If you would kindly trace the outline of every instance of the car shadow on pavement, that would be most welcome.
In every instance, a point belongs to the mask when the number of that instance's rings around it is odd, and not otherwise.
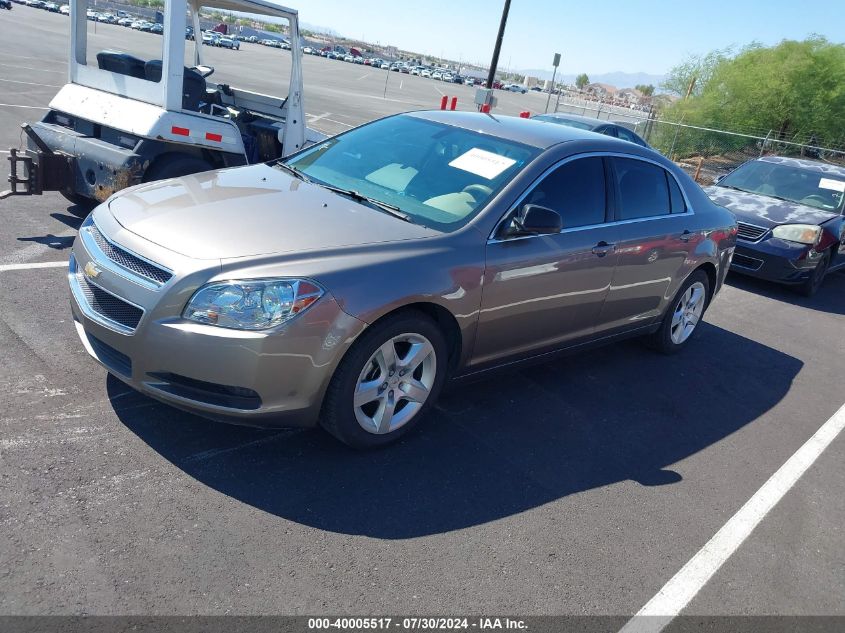
[[[804,297],[787,286],[735,273],[729,274],[725,282],[736,288],[782,302],[821,312],[845,315],[845,270],[828,274],[825,278],[822,285],[814,297]]]
[[[147,444],[194,479],[234,499],[287,520],[333,532],[389,539],[410,538],[461,529],[513,515],[579,492],[631,479],[645,486],[674,484],[683,478],[671,466],[759,419],[785,396],[804,363],[795,358],[705,322],[691,346],[676,356],[659,356],[633,340],[451,387],[422,426],[399,443],[378,451],[353,452],[319,430],[263,431],[214,423],[164,406],[128,406],[125,385],[109,377],[108,390],[119,419]]]

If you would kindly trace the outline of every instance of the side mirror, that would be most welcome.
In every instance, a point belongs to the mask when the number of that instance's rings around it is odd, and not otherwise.
[[[534,204],[525,204],[514,217],[511,223],[510,235],[550,234],[559,233],[563,227],[562,219],[559,213],[549,208]]]

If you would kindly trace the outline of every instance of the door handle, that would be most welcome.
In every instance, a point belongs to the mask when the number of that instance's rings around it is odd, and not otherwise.
[[[682,234],[680,236],[680,240],[683,242],[689,242],[693,235],[689,230],[684,230]]]
[[[601,241],[595,246],[591,250],[591,252],[599,257],[604,257],[609,253],[615,250],[615,244],[609,244],[605,241]]]

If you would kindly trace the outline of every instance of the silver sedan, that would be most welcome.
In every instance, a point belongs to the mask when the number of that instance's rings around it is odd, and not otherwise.
[[[125,189],[99,206],[83,224],[70,261],[69,276],[74,320],[83,345],[111,374],[147,395],[206,417],[255,426],[321,425],[345,444],[370,448],[393,441],[420,423],[446,381],[581,346],[642,335],[659,351],[673,353],[688,344],[729,268],[736,237],[736,222],[728,211],[714,204],[688,176],[656,152],[598,134],[524,119],[455,112],[423,112],[385,118],[327,140],[279,162],[214,171]]]

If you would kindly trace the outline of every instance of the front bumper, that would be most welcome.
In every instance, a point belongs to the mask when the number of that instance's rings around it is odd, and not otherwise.
[[[184,273],[174,264],[174,277],[157,290],[142,287],[116,274],[104,264],[102,252],[89,252],[90,242],[78,237],[73,249],[69,282],[71,289],[71,306],[79,337],[89,354],[117,378],[140,392],[178,408],[212,419],[244,425],[264,427],[307,426],[316,424],[324,394],[334,370],[351,343],[366,325],[342,311],[332,296],[326,294],[306,312],[280,327],[262,332],[250,332],[226,329],[187,321],[180,317],[182,308],[195,289],[210,278],[208,273]],[[80,283],[86,283],[136,306],[144,313],[129,333],[105,320],[80,289]],[[101,270],[95,278],[79,278],[89,261]]]
[[[770,237],[759,242],[748,242],[738,239],[731,265],[731,271],[754,277],[785,284],[801,284],[811,276],[821,258],[821,254],[809,245],[800,244]]]

